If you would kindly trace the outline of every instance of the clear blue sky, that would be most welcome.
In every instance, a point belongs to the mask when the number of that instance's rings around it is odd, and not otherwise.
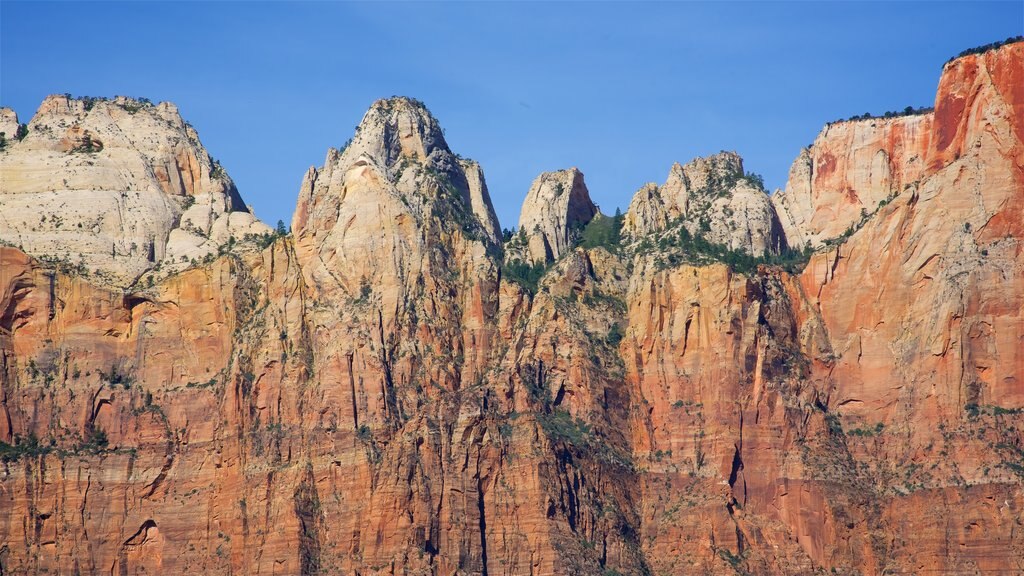
[[[783,187],[792,160],[829,119],[932,103],[942,63],[963,49],[1024,33],[1024,2],[684,3],[434,3],[110,2],[21,3],[0,1],[0,100],[26,122],[46,94],[69,92],[76,95],[129,95],[176,102],[214,157],[219,157],[258,216],[268,222],[290,221],[302,175],[309,166],[322,164],[327,147],[344,143],[373,99],[399,94],[422,99],[441,122],[453,151],[481,161],[502,226],[513,226],[531,180],[542,171],[578,166],[584,173],[593,197],[606,213],[627,205],[634,191],[646,181],[663,182],[672,163],[726,149],[740,152],[748,170],[762,173],[769,188]]]

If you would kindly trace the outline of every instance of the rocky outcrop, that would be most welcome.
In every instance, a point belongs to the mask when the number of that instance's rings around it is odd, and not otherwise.
[[[4,134],[5,147],[7,141],[13,140],[16,138],[19,125],[18,118],[14,110],[10,109],[11,108],[0,107],[0,133]]]
[[[239,241],[248,234],[262,234],[271,231],[250,213],[227,174],[203,148],[194,129],[183,121],[172,103],[157,104],[121,97],[112,100],[48,96],[28,125],[28,134],[22,139],[14,139],[8,123],[16,128],[17,119],[4,114],[8,143],[0,155],[0,239],[31,254],[62,259],[69,265],[94,273],[100,281],[121,285],[130,284],[145,271],[161,265],[169,271],[180,270],[214,251],[234,237]]]
[[[543,173],[534,180],[523,203],[519,221],[521,243],[525,244],[524,261],[548,263],[557,260],[570,249],[584,226],[600,212],[591,200],[581,172],[575,168],[566,170]]]
[[[116,289],[41,262],[12,247],[0,247],[0,561],[4,574],[79,573],[641,574],[990,573],[1016,570],[1022,554],[1024,423],[1024,318],[1024,171],[1019,81],[1024,51],[1015,45],[953,61],[943,72],[936,114],[966,94],[947,144],[934,137],[921,158],[936,160],[921,178],[795,274],[764,265],[741,274],[723,263],[665,265],[655,249],[638,249],[667,211],[663,191],[633,201],[631,243],[607,250],[570,245],[549,266],[532,294],[502,276],[486,186],[475,164],[452,156],[435,121],[415,100],[375,102],[350,145],[307,174],[290,236],[276,238],[260,250],[228,252],[144,288]],[[679,168],[687,191],[698,180]]]
[[[784,245],[783,234],[772,204],[756,176],[745,174],[741,158],[734,152],[724,152],[704,158],[698,158],[684,165],[674,164],[663,186],[647,184],[636,193],[625,216],[623,234],[636,239],[680,226],[685,227],[690,235],[700,235],[709,242],[756,256],[779,252]]]
[[[981,145],[985,131],[999,129],[1002,143],[1020,140],[1019,123],[1013,120],[1024,114],[1020,85],[1020,72],[1015,67],[1021,49],[1019,41],[1000,49],[956,59],[945,65],[932,112],[892,118],[871,118],[831,123],[823,130],[808,149],[803,150],[791,168],[786,190],[772,197],[790,245],[800,248],[806,245],[817,247],[856,229],[898,195],[916,192],[925,180],[969,153],[971,148]]]
[[[776,193],[772,198],[789,241],[794,247],[819,246],[826,240],[837,238],[856,225],[904,190],[918,184],[925,173],[927,151],[931,135],[932,118],[930,113],[892,118],[876,118],[836,122],[827,126],[809,148],[803,150],[792,166],[785,191]]]

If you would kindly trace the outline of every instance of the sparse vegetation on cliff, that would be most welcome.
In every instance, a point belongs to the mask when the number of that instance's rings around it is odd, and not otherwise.
[[[548,266],[540,262],[529,263],[518,259],[504,263],[501,268],[502,277],[518,284],[531,295],[536,294],[539,282],[548,268]]]
[[[1002,41],[998,41],[964,50],[957,55],[949,59],[945,64],[948,64],[959,58],[971,55],[984,53],[1013,43],[1024,42],[1024,35],[1020,35],[1010,37]]]
[[[260,249],[266,249],[278,240],[288,236],[289,231],[282,220],[279,220],[273,231],[260,234],[247,234],[243,237],[243,241],[254,243]],[[231,243],[233,248],[233,242],[229,239]]]
[[[867,112],[860,115],[854,115],[846,119],[839,119],[829,123],[832,124],[847,121],[852,121],[872,119],[885,119],[926,114],[934,111],[934,107],[920,107],[906,106],[903,110],[889,111],[882,114],[874,114]]]
[[[74,147],[69,151],[72,153],[83,153],[90,154],[99,152],[104,148],[100,141],[93,139],[89,133],[85,132],[80,140],[78,145]]]
[[[581,231],[579,245],[587,249],[602,247],[612,252],[617,252],[621,244],[621,231],[624,218],[620,210],[616,209],[615,215],[611,217],[598,213]]]
[[[30,434],[26,436],[15,435],[13,444],[9,444],[4,442],[0,442],[0,461],[7,463],[14,462],[26,458],[38,456],[47,454],[53,450],[53,445],[42,444],[35,435]]]
[[[210,178],[214,180],[218,180],[226,178],[226,172],[220,163],[217,159],[211,158]]]
[[[152,102],[149,98],[139,97],[141,98],[128,98],[119,104],[124,110],[131,114],[134,114],[143,109],[154,106]]]
[[[109,373],[100,372],[101,379],[107,383],[112,387],[122,387],[127,390],[135,383],[134,377],[128,374],[121,372],[117,365],[112,365]]]
[[[85,111],[90,111],[94,107],[96,103],[108,101],[108,99],[104,97],[97,97],[86,96],[79,98],[83,103]]]
[[[90,276],[90,272],[82,259],[82,255],[79,253],[79,262],[73,262],[68,255],[57,256],[55,255],[43,254],[37,258],[42,265],[50,269],[56,270],[68,276],[77,276],[86,277]]]
[[[791,273],[800,273],[809,260],[812,253],[809,247],[802,250],[784,249],[777,253],[767,253],[762,256],[755,256],[718,244],[710,242],[700,233],[692,234],[684,225],[678,224],[671,230],[661,235],[655,245],[650,238],[646,238],[633,248],[639,254],[656,253],[656,263],[659,268],[663,269],[677,266],[684,263],[699,264],[714,262],[722,262],[738,273],[750,274],[756,271],[758,266],[778,266]]]

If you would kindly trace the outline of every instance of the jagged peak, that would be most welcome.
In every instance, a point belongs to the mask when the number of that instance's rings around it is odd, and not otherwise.
[[[398,96],[375,101],[364,115],[351,141],[343,151],[348,157],[366,155],[381,166],[390,167],[405,159],[411,159],[425,163],[438,155],[451,155],[440,124],[422,102],[410,97]]]
[[[763,183],[758,176],[744,172],[743,158],[735,151],[722,151],[708,156],[697,157],[684,164],[677,162],[672,164],[663,186],[646,185],[637,192],[631,205],[648,197],[657,196],[666,204],[674,206],[682,214],[688,213],[694,200],[703,203],[702,198],[713,198],[731,195],[746,182],[753,188],[763,190]]]
[[[622,234],[635,240],[683,225],[690,234],[704,236],[707,241],[756,256],[777,249],[781,242],[781,232],[775,222],[776,216],[760,176],[745,172],[742,157],[734,151],[724,151],[708,156],[695,158],[685,164],[673,163],[664,185],[646,184],[635,193],[624,218]]]
[[[351,141],[340,149],[329,148],[322,168],[310,168],[303,181],[292,225],[301,251],[325,253],[324,262],[336,277],[390,275],[407,279],[412,272],[406,267],[424,257],[421,241],[409,245],[409,238],[430,238],[429,242],[455,246],[452,242],[466,240],[483,257],[485,250],[500,242],[500,230],[479,163],[454,155],[449,149],[438,121],[420,101],[405,96],[374,101],[364,115]],[[381,259],[393,258],[395,253],[402,255],[391,269],[379,269]],[[369,261],[360,260],[355,256],[367,253],[374,254]],[[372,247],[362,244],[367,237],[375,239]]]
[[[686,178],[693,188],[699,189],[704,187],[702,182],[711,177],[724,177],[734,175],[744,175],[743,158],[734,151],[721,151],[721,152],[701,157],[697,157],[682,165],[677,162],[673,164],[666,180],[666,185],[675,180]]]

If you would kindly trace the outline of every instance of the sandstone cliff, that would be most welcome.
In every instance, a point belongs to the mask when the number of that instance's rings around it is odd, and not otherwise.
[[[657,246],[669,225],[717,215],[718,197],[698,200],[699,177],[717,162],[743,173],[728,155],[675,168],[665,186],[635,198],[625,219],[629,238],[619,246],[560,246],[532,291],[502,274],[502,247],[481,170],[450,152],[436,121],[417,101],[401,98],[374,102],[349,145],[306,174],[292,230],[259,250],[231,251],[144,287],[121,290],[63,271],[11,247],[0,247],[0,561],[3,573],[492,574],[783,574],[988,573],[1018,571],[1024,552],[1024,356],[1024,126],[1024,43],[950,62],[943,71],[934,115],[900,119],[948,126],[911,155],[890,153],[890,175],[915,173],[909,186],[889,186],[890,201],[862,218],[857,202],[836,209],[837,218],[858,222],[849,235],[814,254],[798,274],[763,264],[742,273],[723,263],[668,262]],[[782,222],[807,243],[831,233],[813,195],[806,219]],[[569,210],[557,209],[535,220],[550,249],[567,226]],[[871,173],[861,163],[876,156],[832,144],[851,174]],[[755,251],[750,233],[731,247]]]
[[[239,241],[247,234],[262,234],[271,231],[250,213],[227,174],[203,148],[194,129],[183,121],[172,103],[157,104],[121,97],[110,100],[57,95],[46,98],[27,126],[27,136],[13,140],[18,121],[9,110],[3,113],[0,130],[7,133],[7,144],[0,153],[0,240],[34,255],[52,257],[95,274],[98,280],[124,286],[146,271],[162,264],[169,270],[179,270],[215,251],[233,236]]]
[[[876,118],[837,122],[827,126],[808,149],[804,149],[791,167],[786,189],[772,197],[789,241],[795,246],[820,246],[823,241],[839,237],[908,187],[919,183],[925,169],[926,156],[931,134],[932,114],[922,114],[893,118]]]

